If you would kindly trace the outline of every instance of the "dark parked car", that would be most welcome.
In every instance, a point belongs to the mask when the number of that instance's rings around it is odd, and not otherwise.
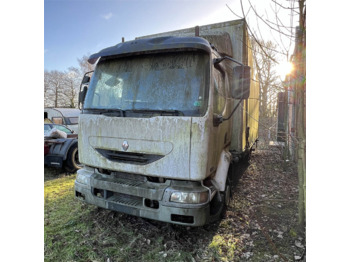
[[[68,128],[62,125],[49,123],[44,123],[44,161],[45,165],[60,168],[64,167],[68,172],[74,172],[82,166],[79,161],[78,150],[78,135]],[[57,138],[49,137],[50,131],[54,128],[58,129],[57,130],[65,132],[67,134],[67,138]]]

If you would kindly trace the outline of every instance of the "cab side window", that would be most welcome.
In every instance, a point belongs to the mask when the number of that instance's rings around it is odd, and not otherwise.
[[[226,100],[225,97],[225,86],[224,75],[218,69],[214,69],[214,104],[213,102],[214,108],[214,113],[217,114],[222,114],[222,113],[224,109]]]

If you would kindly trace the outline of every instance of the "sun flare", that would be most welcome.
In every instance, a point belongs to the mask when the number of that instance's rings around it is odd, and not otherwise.
[[[277,74],[283,79],[293,71],[294,67],[292,63],[288,62],[281,62],[277,67]]]

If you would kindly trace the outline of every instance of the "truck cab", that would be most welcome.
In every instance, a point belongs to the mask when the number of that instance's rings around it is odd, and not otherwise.
[[[81,97],[83,105],[79,121],[79,158],[84,167],[78,171],[75,186],[76,197],[88,203],[104,208],[142,217],[178,224],[193,226],[201,226],[220,216],[230,196],[230,186],[227,174],[233,155],[230,150],[234,129],[233,114],[243,100],[249,98],[249,73],[246,81],[248,67],[232,58],[232,46],[226,34],[206,37],[158,37],[133,40],[100,51],[89,58],[89,62],[94,63],[98,60],[96,67],[87,89]],[[218,50],[208,39],[224,42],[226,49]]]

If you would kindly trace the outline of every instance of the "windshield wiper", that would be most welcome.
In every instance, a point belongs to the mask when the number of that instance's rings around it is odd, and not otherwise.
[[[86,110],[88,112],[93,112],[95,114],[101,114],[107,116],[118,116],[125,117],[125,110],[123,110],[119,108],[108,109],[104,108],[86,108],[88,109],[83,109]]]
[[[136,113],[153,113],[157,114],[158,113],[162,116],[184,116],[184,113],[182,111],[176,110],[166,110],[148,109],[133,109],[131,110],[126,110]]]
[[[125,117],[128,112],[139,114],[145,114],[150,115],[155,114],[153,115],[168,116],[182,116],[186,115],[181,111],[177,110],[167,110],[147,109],[128,109],[124,110],[120,108],[112,108],[114,109],[108,108],[87,108],[83,111],[87,113],[97,114],[101,114],[107,116],[116,116]]]

